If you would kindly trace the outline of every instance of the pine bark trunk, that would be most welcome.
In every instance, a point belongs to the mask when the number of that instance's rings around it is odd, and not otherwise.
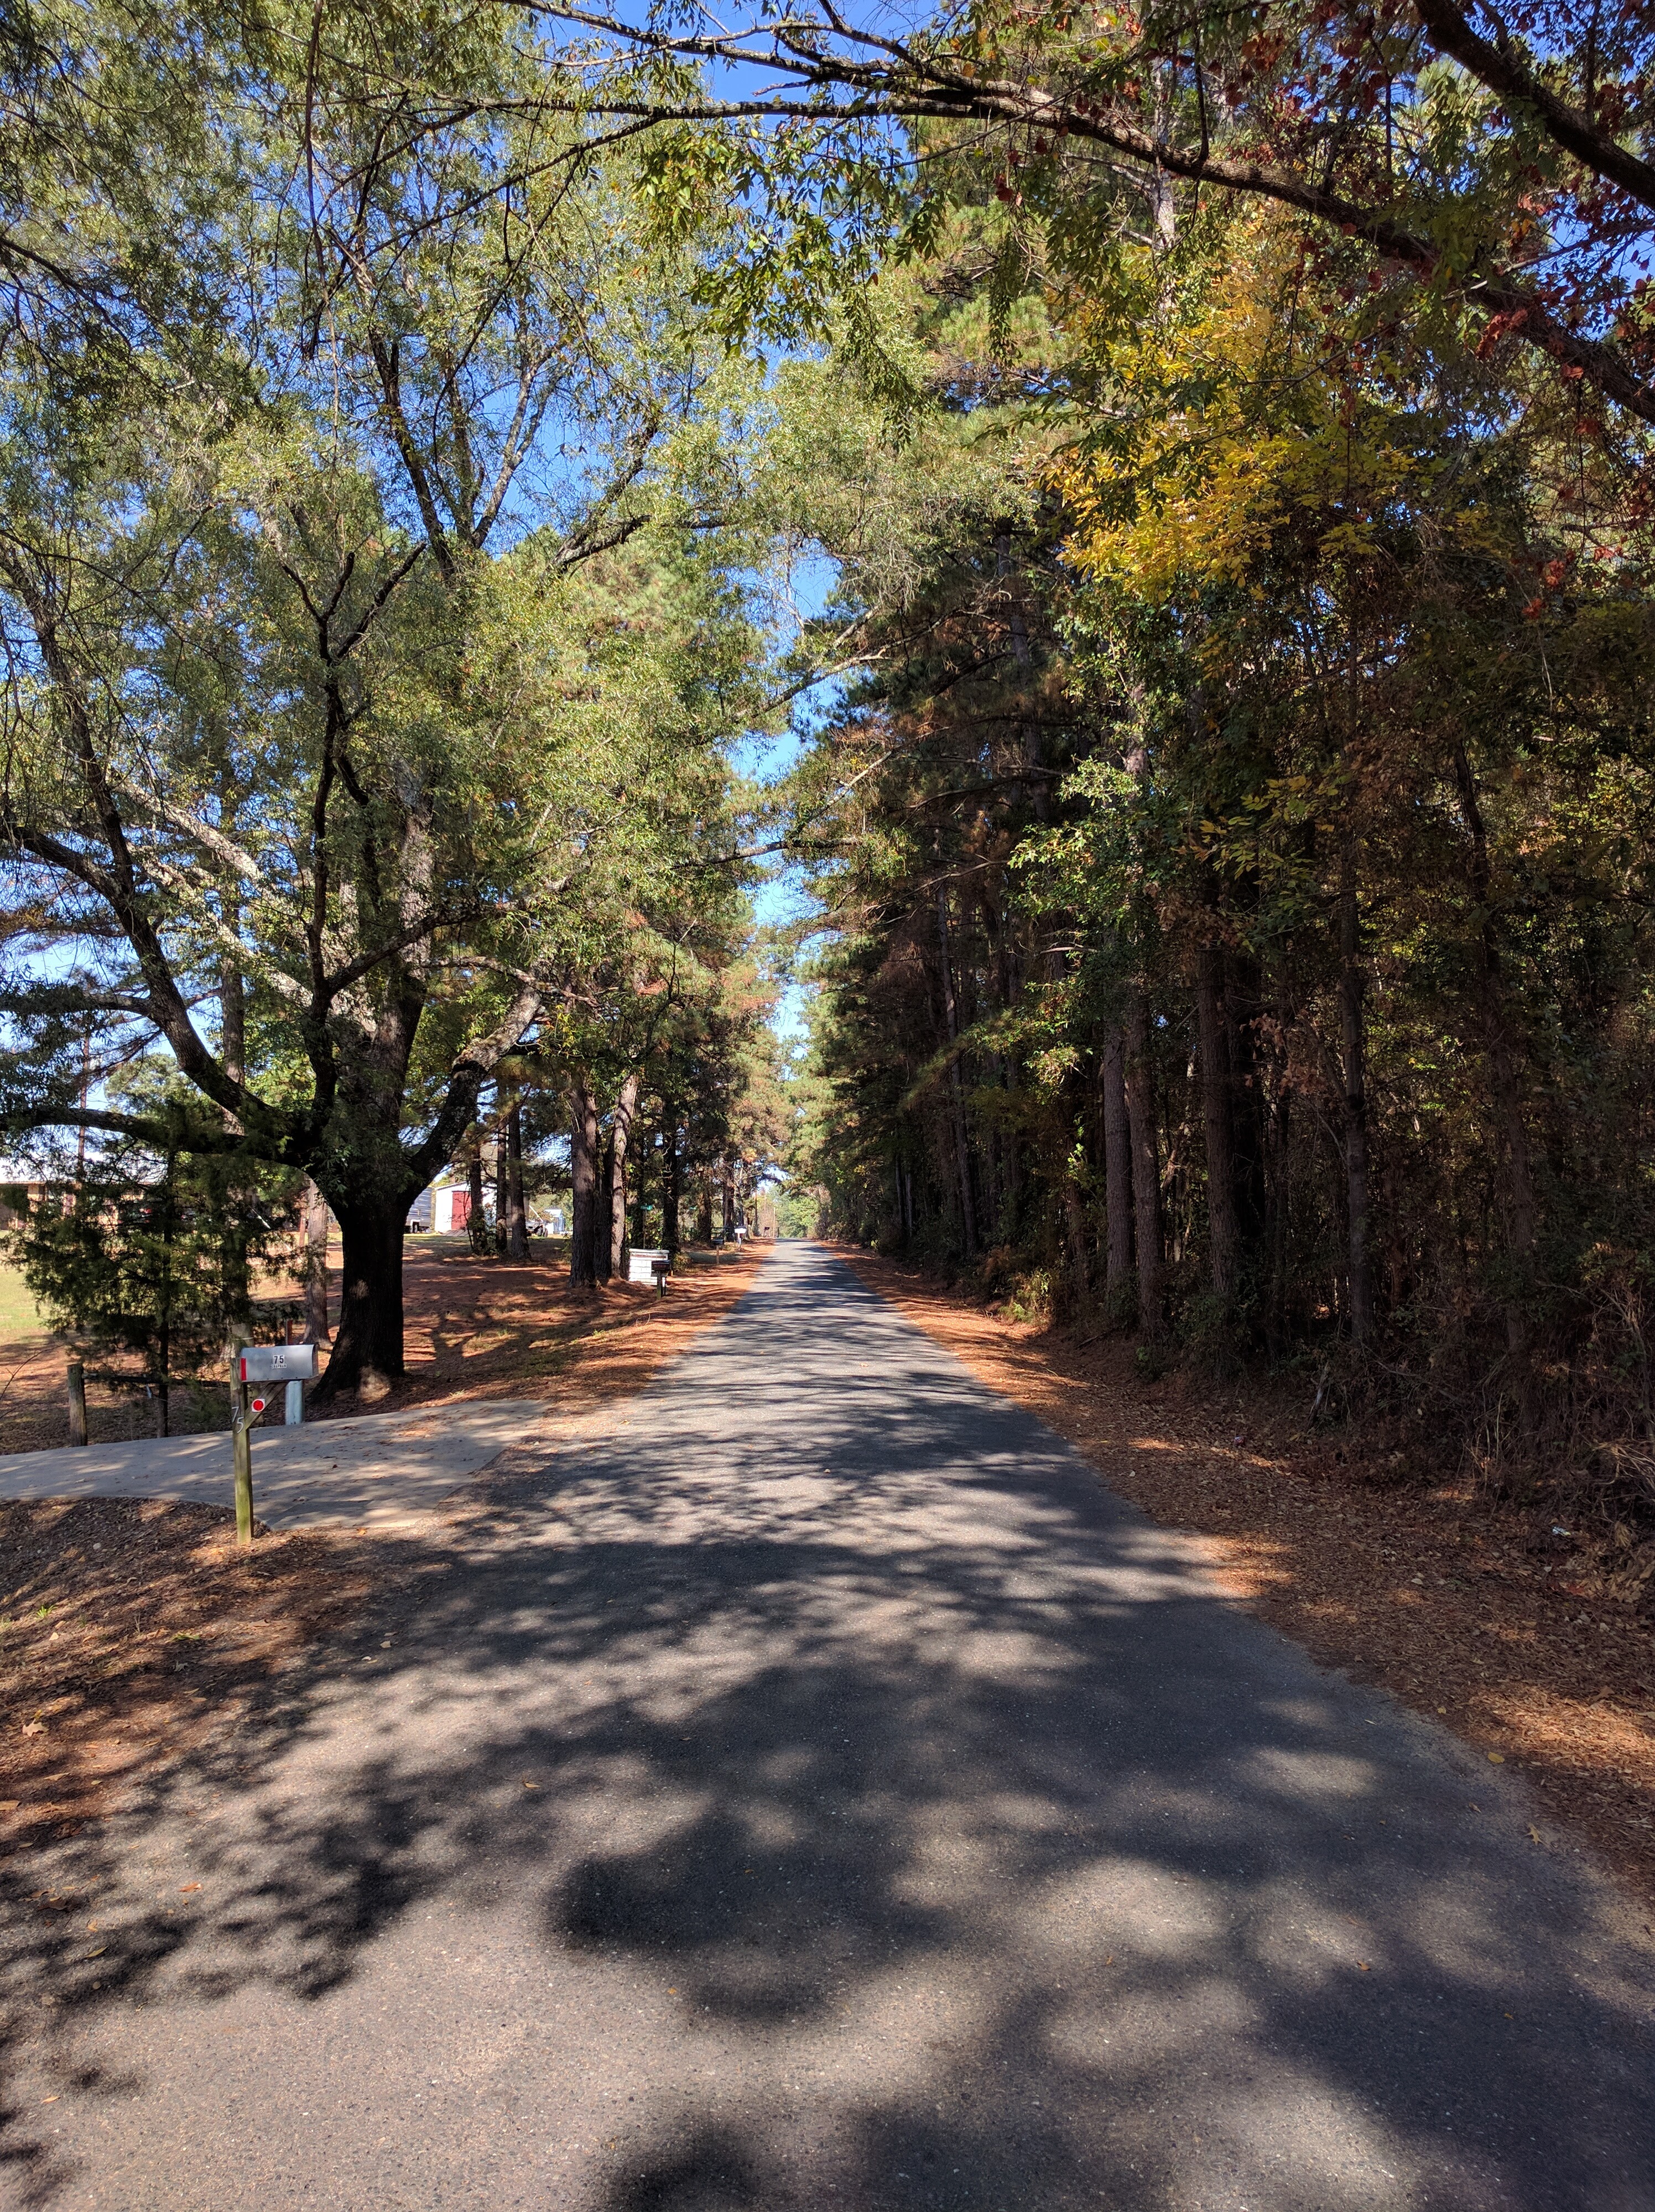
[[[326,1345],[330,1336],[327,1261],[329,1208],[319,1185],[307,1176],[303,1187],[304,1245],[302,1289],[306,1341],[317,1346]]]
[[[971,1180],[970,1155],[958,1049],[958,1025],[950,952],[946,886],[937,886],[939,947],[946,1031],[949,1053],[948,1078],[965,1255],[973,1255],[979,1247]]]
[[[587,1082],[582,1079],[572,1085],[569,1096],[572,1176],[570,1283],[576,1290],[597,1288],[599,1115],[596,1099]]]
[[[703,1170],[700,1176],[697,1195],[697,1238],[703,1244],[711,1245],[714,1235],[713,1178],[710,1170]]]
[[[1165,1286],[1159,1199],[1159,1180],[1150,1063],[1150,1038],[1147,1002],[1141,990],[1135,988],[1129,997],[1125,1024],[1124,1085],[1132,1163],[1132,1182],[1135,1219],[1139,1322],[1141,1334],[1150,1342],[1159,1341],[1165,1334]]]
[[[504,1136],[506,1221],[505,1247],[508,1261],[526,1262],[529,1255],[522,1171],[521,1105],[514,1100],[506,1115]]]
[[[1338,907],[1341,1013],[1344,1095],[1344,1151],[1348,1217],[1348,1292],[1351,1334],[1357,1343],[1370,1341],[1373,1330],[1370,1220],[1370,1186],[1365,1064],[1365,1026],[1354,840],[1348,835],[1342,842]]]
[[[470,1204],[467,1219],[468,1237],[473,1252],[484,1254],[488,1248],[484,1200],[484,1181],[480,1142],[475,1143],[468,1164],[468,1187]]]
[[[1125,1042],[1122,1028],[1113,1025],[1104,1033],[1101,1072],[1106,1208],[1105,1304],[1111,1314],[1121,1315],[1131,1298],[1132,1192],[1131,1150],[1125,1086]]]
[[[1269,1067],[1263,1125],[1264,1194],[1263,1233],[1266,1276],[1264,1310],[1267,1348],[1274,1357],[1284,1348],[1288,1311],[1291,1214],[1291,1095],[1286,1079],[1286,1040],[1295,1019],[1291,1003],[1284,997],[1276,1002],[1274,1037],[1268,1048]]]
[[[1263,981],[1258,962],[1251,954],[1232,951],[1225,957],[1224,1008],[1229,1062],[1236,1215],[1243,1276],[1248,1276],[1250,1258],[1256,1264],[1265,1246],[1269,1203],[1265,1164],[1264,1106],[1257,1019],[1263,1010]]]
[[[615,1109],[610,1155],[608,1226],[610,1273],[624,1281],[628,1269],[627,1174],[630,1148],[640,1085],[640,1075],[635,1071],[628,1073],[622,1084]]]
[[[609,1206],[613,1170],[613,1152],[612,1137],[603,1139],[596,1160],[597,1170],[594,1203],[594,1267],[597,1279],[600,1284],[609,1282],[612,1273]]]
[[[1207,1170],[1210,1278],[1214,1293],[1228,1308],[1233,1304],[1238,1286],[1240,1241],[1235,1200],[1236,1181],[1231,1066],[1223,987],[1223,954],[1218,946],[1205,944],[1197,950],[1196,983],[1197,1048]]]
[[[677,1113],[670,1106],[666,1110],[663,1130],[665,1150],[663,1166],[663,1244],[668,1254],[676,1254],[681,1247],[680,1212],[682,1192],[681,1162]]]

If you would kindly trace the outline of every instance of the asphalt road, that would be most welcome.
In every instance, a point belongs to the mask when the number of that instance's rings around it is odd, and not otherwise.
[[[9,2075],[0,2186],[18,2207],[590,2212],[794,2212],[947,2206],[968,2212],[1376,2212],[1406,2207],[1640,2212],[1655,2206],[1651,1951],[1632,1916],[1476,1755],[1334,1675],[1224,1601],[1189,1547],[1110,1498],[1089,1468],[812,1248],[782,1248],[746,1299],[602,1436],[525,1456],[518,1489],[362,1633],[125,1820],[66,1844],[46,1896],[6,1913]]]

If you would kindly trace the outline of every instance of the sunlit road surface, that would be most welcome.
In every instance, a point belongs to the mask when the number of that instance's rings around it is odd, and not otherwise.
[[[259,1717],[32,1880],[70,1906],[8,1899],[9,2087],[0,2187],[17,2207],[606,2212],[811,2212],[821,2208],[1153,2208],[1162,2212],[1384,2212],[1411,2208],[1655,2209],[1655,1977],[1642,1925],[1537,1819],[1521,1787],[1372,1692],[1330,1675],[1223,1598],[1190,1544],[1152,1529],[1037,1421],[991,1393],[817,1248],[782,1247],[745,1300],[597,1438],[532,1452],[508,1509],[456,1533],[457,1562],[330,1650]]]

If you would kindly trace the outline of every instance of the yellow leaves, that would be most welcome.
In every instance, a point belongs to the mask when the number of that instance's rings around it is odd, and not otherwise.
[[[1279,218],[1268,213],[1230,226],[1220,249],[1224,258],[1177,301],[1160,285],[1142,322],[1104,331],[1101,306],[1092,318],[1111,398],[1108,428],[1086,451],[1071,451],[1051,473],[1077,522],[1067,550],[1076,565],[1098,582],[1161,604],[1188,586],[1227,585],[1258,598],[1275,595],[1260,576],[1286,541],[1297,565],[1366,566],[1382,550],[1378,521],[1411,486],[1422,464],[1377,427],[1353,428],[1346,388],[1294,332],[1302,277],[1295,244]]]

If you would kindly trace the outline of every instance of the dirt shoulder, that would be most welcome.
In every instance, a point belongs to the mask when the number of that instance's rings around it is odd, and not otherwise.
[[[253,1696],[386,1590],[439,1568],[445,1538],[440,1528],[425,1538],[262,1532],[250,1552],[236,1547],[229,1512],[175,1502],[89,1498],[0,1504],[0,1863],[104,1816],[135,1783],[182,1755],[246,1708]],[[484,1344],[453,1372],[420,1371],[381,1407],[490,1395],[545,1395],[558,1407],[564,1432],[601,1419],[605,1406],[637,1390],[740,1298],[763,1262],[759,1252],[704,1262],[660,1298],[646,1286],[618,1286],[579,1302],[545,1269],[508,1270],[479,1261],[490,1315],[477,1317]],[[473,1294],[461,1279],[442,1284],[444,1312]]]
[[[481,1396],[539,1396],[561,1404],[568,1389],[583,1402],[594,1389],[612,1395],[635,1388],[684,1340],[728,1304],[733,1285],[747,1280],[759,1257],[752,1251],[697,1254],[662,1300],[649,1285],[613,1283],[579,1294],[568,1286],[568,1245],[546,1239],[529,1262],[515,1263],[475,1255],[464,1237],[420,1236],[405,1242],[404,1273],[405,1376],[369,1405],[349,1393],[311,1417],[346,1416]],[[0,1299],[0,1455],[67,1444],[66,1346],[40,1328],[15,1277],[7,1273]],[[88,1429],[93,1443],[124,1441],[156,1433],[156,1408],[141,1395],[88,1382]],[[174,1435],[220,1431],[228,1427],[228,1389],[216,1382],[199,1387],[179,1383],[172,1393],[170,1430]],[[338,1314],[340,1279],[337,1243],[331,1273],[331,1311]],[[272,1298],[291,1292],[295,1286],[276,1281],[266,1287]]]
[[[1574,1828],[1646,1900],[1655,1904],[1655,1624],[1646,1562],[1614,1540],[1554,1535],[1551,1511],[1499,1507],[1455,1486],[1415,1486],[1389,1464],[1364,1462],[1349,1434],[1303,1432],[1303,1413],[1258,1388],[1207,1386],[1177,1375],[1147,1383],[1135,1371],[1129,1346],[1010,1322],[972,1305],[889,1260],[841,1248],[861,1277],[988,1383],[1027,1407],[1085,1455],[1114,1489],[1160,1522],[1205,1536],[1225,1581],[1254,1611],[1329,1664],[1378,1685],[1535,1784],[1559,1820]]]

